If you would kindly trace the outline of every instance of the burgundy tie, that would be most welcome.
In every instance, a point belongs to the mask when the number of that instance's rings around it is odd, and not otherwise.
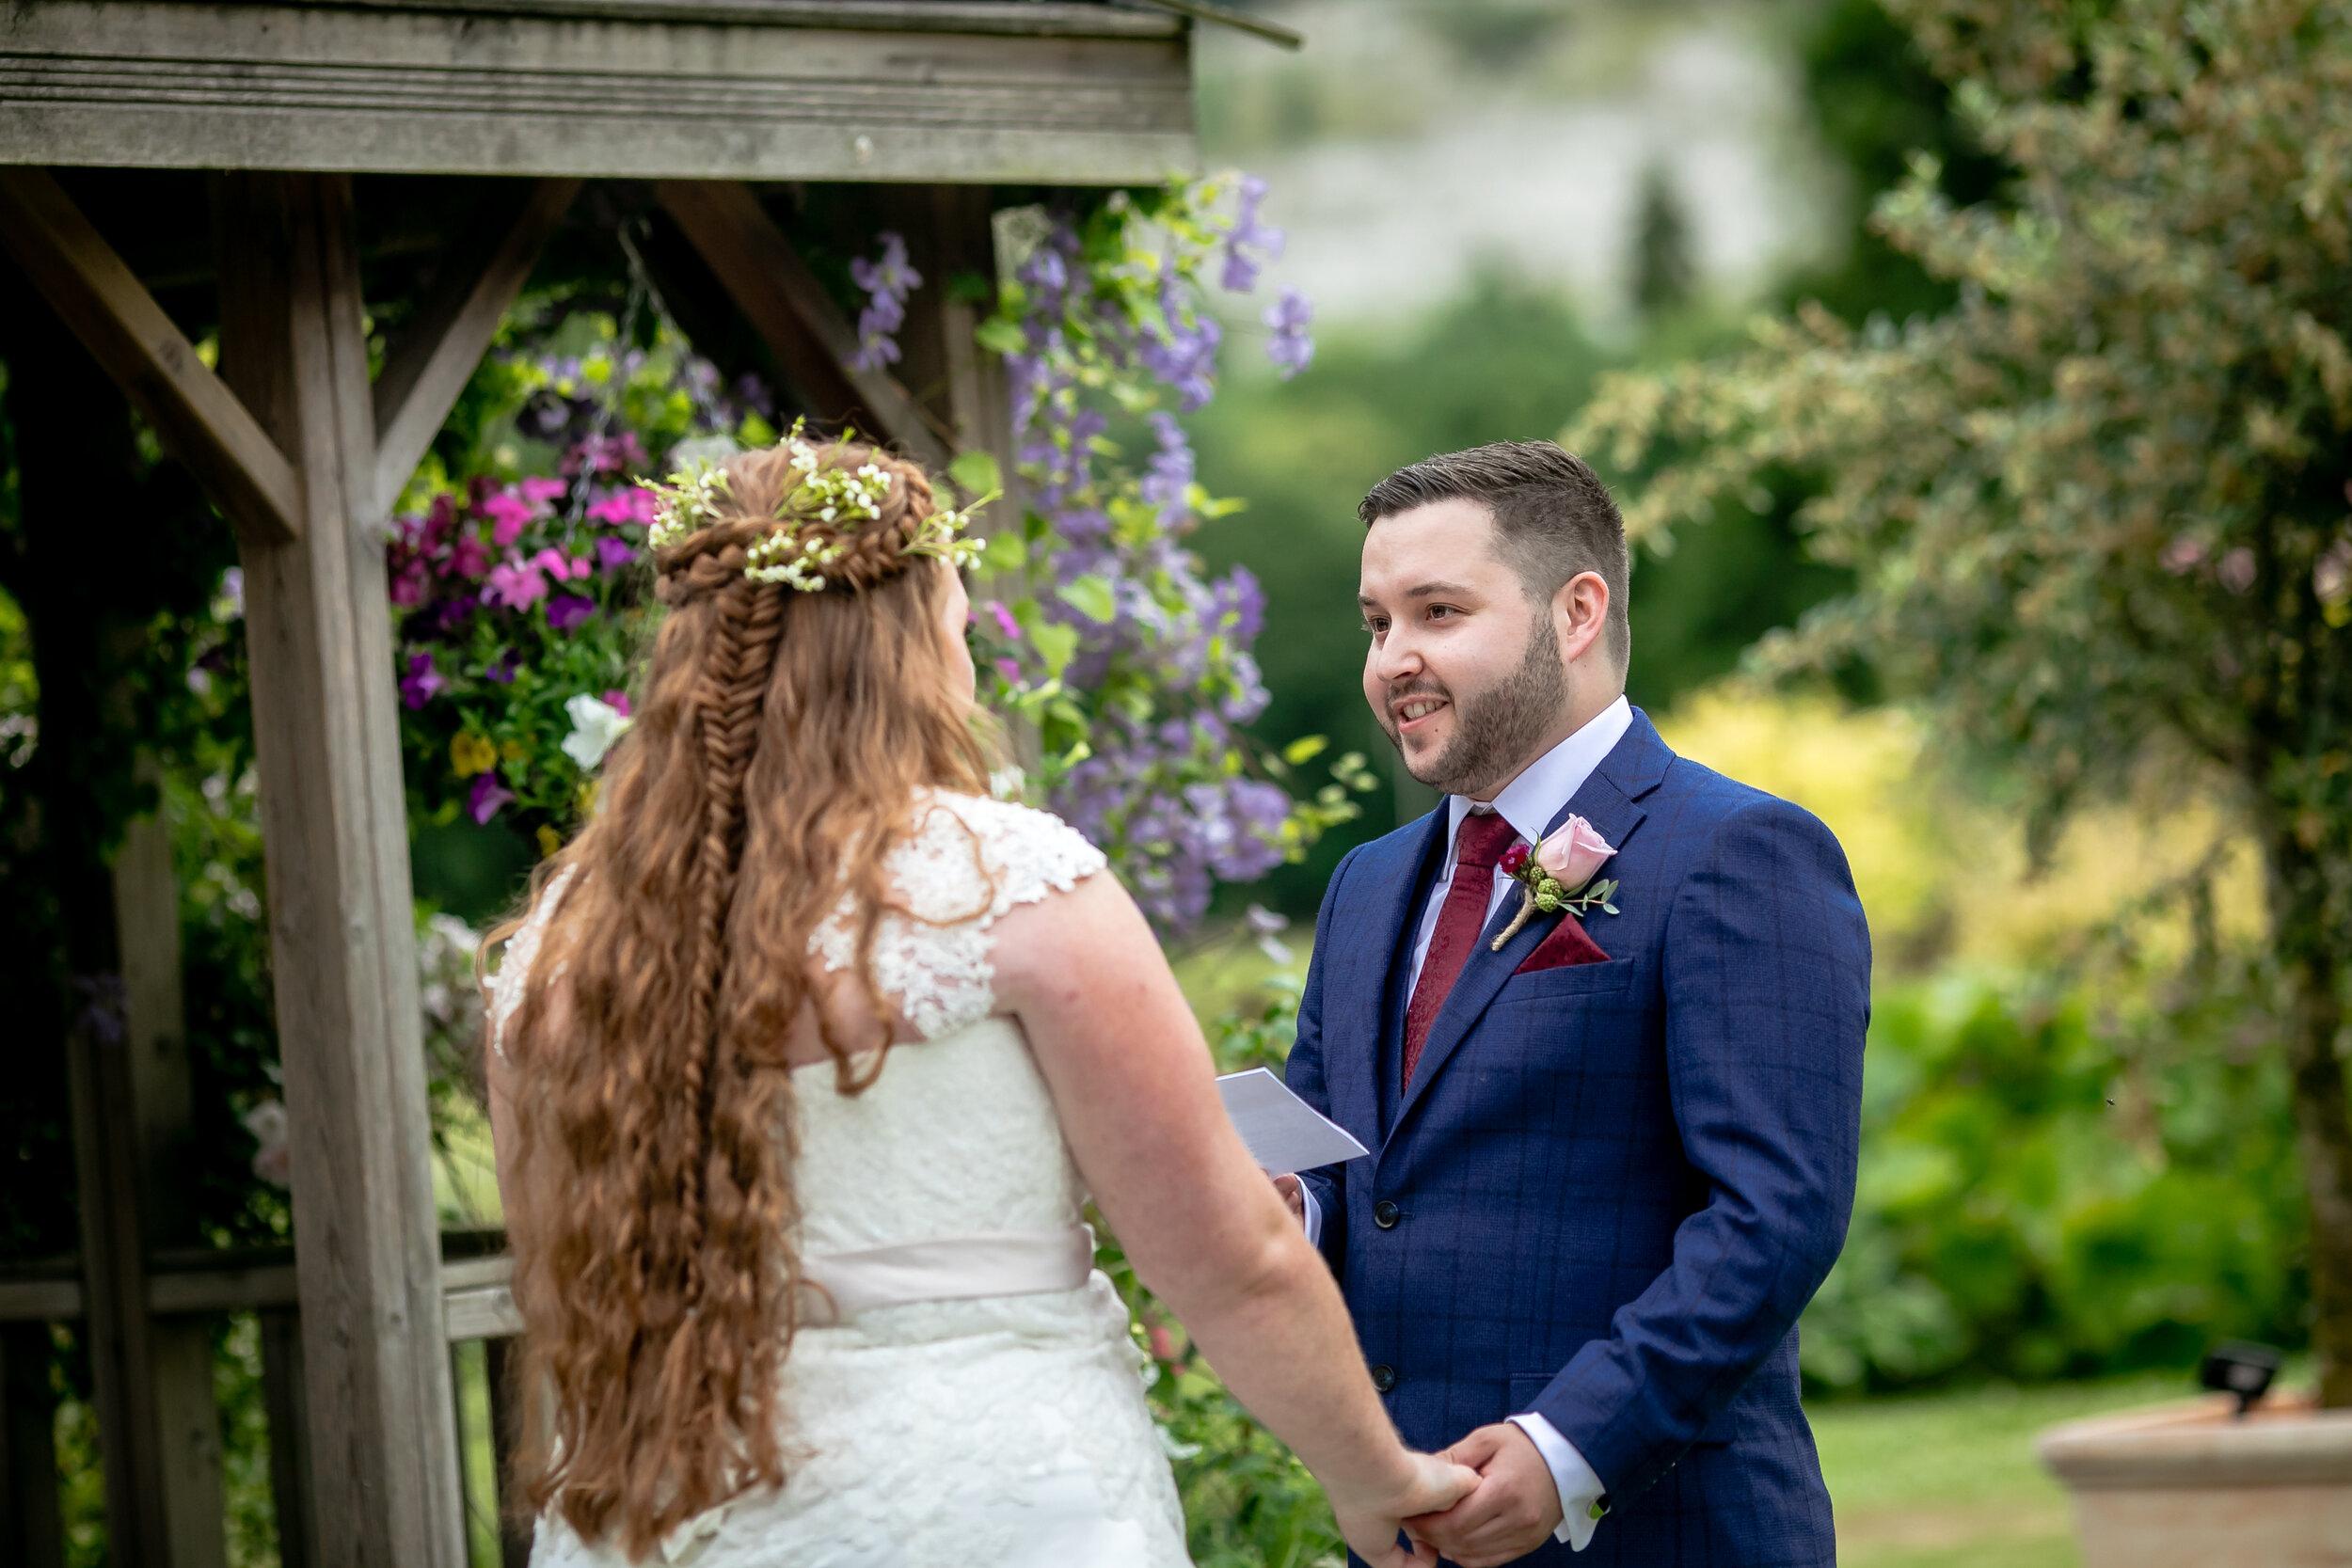
[[[1467,814],[1456,833],[1456,866],[1406,1012],[1400,1088],[1408,1087],[1432,1025],[1483,931],[1493,892],[1492,870],[1518,834],[1500,813]]]

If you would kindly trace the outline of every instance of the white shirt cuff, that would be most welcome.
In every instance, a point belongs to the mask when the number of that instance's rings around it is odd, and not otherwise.
[[[1320,1235],[1323,1220],[1319,1205],[1311,1190],[1301,1180],[1300,1191],[1303,1201],[1303,1226],[1306,1236],[1311,1245],[1320,1248]]]
[[[1580,1553],[1590,1544],[1598,1522],[1593,1515],[1593,1507],[1605,1494],[1605,1489],[1582,1455],[1543,1417],[1533,1413],[1510,1416],[1507,1419],[1525,1433],[1540,1452],[1554,1480],[1563,1509],[1563,1521],[1555,1532],[1555,1539]]]

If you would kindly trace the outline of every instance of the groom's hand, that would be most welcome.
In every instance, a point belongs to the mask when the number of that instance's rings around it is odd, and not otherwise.
[[[1446,1511],[1406,1521],[1411,1534],[1435,1545],[1447,1560],[1467,1568],[1492,1568],[1528,1555],[1552,1537],[1563,1520],[1558,1486],[1535,1444],[1518,1426],[1504,1422],[1476,1429],[1439,1456],[1477,1470],[1483,1479],[1477,1489]]]

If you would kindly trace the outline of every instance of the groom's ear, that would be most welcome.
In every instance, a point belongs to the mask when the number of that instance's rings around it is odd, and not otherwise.
[[[1608,658],[1606,631],[1611,605],[1611,590],[1599,573],[1587,570],[1572,576],[1552,596],[1551,614],[1565,663],[1574,663],[1590,657]]]

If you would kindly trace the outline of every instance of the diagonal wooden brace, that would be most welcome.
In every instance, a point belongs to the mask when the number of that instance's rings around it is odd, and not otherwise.
[[[666,181],[656,183],[656,194],[769,346],[785,372],[828,419],[859,418],[874,433],[938,474],[954,455],[913,397],[886,372],[857,370],[851,362],[858,349],[856,331],[746,184],[721,181]]]
[[[377,514],[389,514],[492,341],[503,314],[522,289],[540,252],[584,182],[578,178],[536,181],[520,207],[471,258],[461,258],[388,354],[373,389],[377,449],[374,493]]]
[[[180,460],[185,464],[249,544],[281,545],[300,537],[303,504],[301,481],[294,467],[238,399],[199,358],[195,349],[46,170],[0,166],[0,238],[25,274]]]

